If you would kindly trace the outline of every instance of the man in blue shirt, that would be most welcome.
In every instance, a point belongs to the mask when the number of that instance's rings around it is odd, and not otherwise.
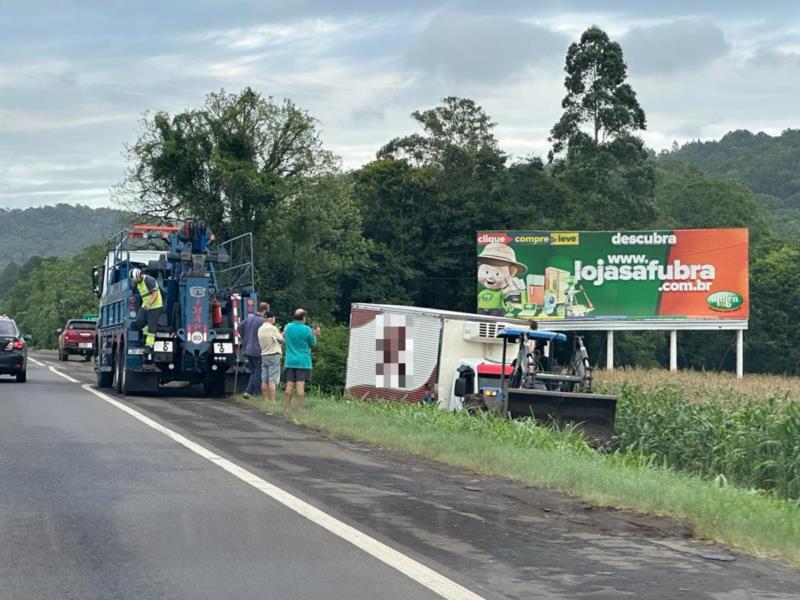
[[[241,322],[238,329],[242,339],[242,346],[243,352],[247,359],[250,372],[250,377],[244,392],[243,397],[248,398],[259,394],[261,389],[261,350],[258,338],[258,331],[262,324],[266,322],[265,315],[269,309],[269,304],[265,302],[260,302],[256,314],[248,314]]]
[[[305,391],[304,389],[305,383],[310,377],[312,367],[311,348],[316,345],[320,331],[318,326],[312,330],[306,323],[307,313],[304,309],[299,308],[294,311],[293,317],[294,321],[285,326],[283,333],[285,352],[284,372],[286,381],[284,401],[284,409],[288,411],[291,407],[292,394],[296,391],[297,405],[298,410],[303,409]]]

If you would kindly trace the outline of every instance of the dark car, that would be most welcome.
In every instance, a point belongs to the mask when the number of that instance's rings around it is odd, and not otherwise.
[[[0,375],[11,375],[16,377],[17,382],[22,383],[26,382],[27,356],[27,345],[14,320],[6,316],[0,315]]]
[[[96,328],[96,321],[80,319],[73,319],[68,321],[63,329],[59,329],[58,352],[59,360],[63,361],[67,361],[70,355],[79,355],[83,356],[85,360],[89,360],[94,354],[95,350]]]

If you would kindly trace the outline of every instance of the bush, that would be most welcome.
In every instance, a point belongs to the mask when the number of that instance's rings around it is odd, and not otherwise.
[[[318,344],[314,353],[314,367],[312,373],[311,383],[327,392],[340,392],[344,389],[349,338],[349,328],[343,324],[335,324],[328,327],[323,327]]]

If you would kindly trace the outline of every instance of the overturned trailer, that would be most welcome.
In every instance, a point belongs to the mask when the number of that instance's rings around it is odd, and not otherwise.
[[[538,420],[576,423],[596,438],[607,439],[612,435],[616,398],[593,394],[591,387],[591,365],[582,342],[576,346],[569,364],[561,366],[551,357],[549,341],[562,334],[529,331],[527,321],[407,306],[355,303],[351,307],[350,338],[347,365],[346,391],[356,398],[385,398],[416,402],[436,402],[441,409],[454,410],[482,408],[500,410],[512,416],[535,416]],[[500,405],[490,399],[491,390],[498,390],[506,402]],[[507,343],[520,343],[520,350],[512,354],[507,352]],[[509,331],[530,333],[508,336]],[[530,347],[530,355],[521,349]],[[539,377],[530,377],[537,370]]]

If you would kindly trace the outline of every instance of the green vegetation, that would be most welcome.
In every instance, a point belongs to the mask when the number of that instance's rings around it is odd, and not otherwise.
[[[701,170],[706,176],[740,181],[755,193],[756,202],[769,213],[770,223],[777,233],[787,239],[800,237],[800,178],[798,174],[798,157],[800,153],[800,129],[787,129],[778,136],[771,136],[762,132],[756,134],[743,130],[729,132],[718,141],[703,142],[699,141],[689,143],[663,156],[683,160]]]
[[[68,319],[78,317],[84,314],[97,312],[98,302],[92,293],[91,266],[101,263],[105,254],[104,246],[91,246],[72,258],[33,258],[26,263],[15,283],[0,299],[0,313],[6,313],[14,317],[23,333],[32,336],[33,345],[43,348],[53,348],[57,346],[57,329],[62,327]]]
[[[731,396],[724,404],[715,402],[697,403],[687,399],[683,386],[667,385],[649,392],[636,385],[622,385],[617,409],[616,426],[618,437],[615,442],[615,448],[652,458],[655,463],[710,478],[718,478],[740,487],[773,491],[780,497],[800,500],[800,402],[792,402],[773,397],[763,402],[755,402],[745,396]]]
[[[54,206],[47,206],[24,209],[0,209],[0,272],[10,263],[21,265],[34,256],[47,257],[65,257],[81,251],[89,245],[101,242],[120,229],[126,214],[120,211],[106,208],[92,209],[87,206],[59,204]],[[0,276],[0,296],[2,296],[2,276]]]
[[[323,397],[310,397],[305,411],[287,415],[296,422],[334,436],[369,442],[386,448],[424,456],[482,474],[508,477],[528,484],[560,490],[601,506],[612,506],[681,519],[690,524],[697,536],[738,547],[752,553],[780,557],[800,566],[800,505],[761,493],[728,486],[722,480],[710,481],[673,471],[633,452],[618,452],[606,455],[597,454],[571,431],[550,431],[527,420],[513,421],[485,415],[478,417],[444,411],[433,407],[395,403],[380,404]],[[280,410],[254,398],[248,402],[270,413]]]
[[[620,394],[616,423],[617,435],[615,448],[646,457],[655,463],[745,488],[754,488],[772,492],[781,497],[800,501],[800,378],[750,374],[740,381],[728,374],[687,371],[673,373],[656,369],[621,369],[595,372],[595,388],[600,392]]]

